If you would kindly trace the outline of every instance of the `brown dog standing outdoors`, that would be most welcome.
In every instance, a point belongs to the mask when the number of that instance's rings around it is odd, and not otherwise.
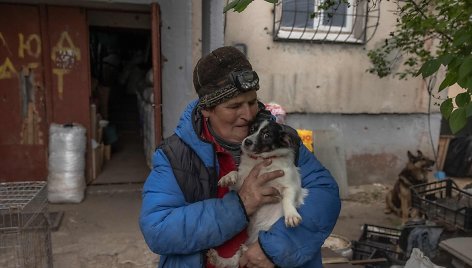
[[[412,200],[410,187],[416,185],[428,182],[427,174],[435,163],[436,162],[424,156],[422,152],[418,150],[417,152],[417,156],[413,155],[409,150],[407,154],[409,160],[406,166],[399,175],[398,179],[392,189],[386,194],[386,207],[384,212],[387,214],[393,212],[402,217],[402,224],[406,223],[412,203]]]

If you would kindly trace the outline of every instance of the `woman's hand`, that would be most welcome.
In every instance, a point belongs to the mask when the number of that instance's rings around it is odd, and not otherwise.
[[[249,216],[251,215],[261,206],[268,203],[274,203],[279,202],[281,198],[280,194],[276,188],[267,185],[267,182],[284,175],[283,170],[278,170],[262,174],[259,174],[262,168],[271,164],[271,160],[264,160],[264,161],[256,165],[251,171],[245,180],[240,189],[238,193],[244,205],[246,212]]]
[[[244,267],[251,268],[255,267],[260,268],[273,268],[274,264],[269,260],[262,250],[258,242],[255,242],[249,246],[247,251],[244,252],[240,259],[239,263],[240,267]]]

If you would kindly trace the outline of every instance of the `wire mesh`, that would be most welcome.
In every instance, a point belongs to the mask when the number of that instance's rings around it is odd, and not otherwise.
[[[48,219],[47,196],[46,182],[10,182],[8,183],[0,183],[0,267],[9,268],[28,268],[33,267],[37,268],[48,267],[52,267],[52,253],[51,246],[50,227]]]

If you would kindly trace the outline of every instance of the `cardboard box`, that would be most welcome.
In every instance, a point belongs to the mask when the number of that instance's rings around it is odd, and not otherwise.
[[[92,180],[95,180],[98,176],[101,173],[104,161],[103,160],[104,151],[104,147],[103,143],[100,143],[96,148],[92,150]]]
[[[103,146],[104,148],[104,157],[103,155],[104,161],[109,161],[111,158],[111,145],[105,145]]]

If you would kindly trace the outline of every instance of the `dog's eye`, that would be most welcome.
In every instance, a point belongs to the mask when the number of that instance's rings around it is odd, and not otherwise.
[[[249,131],[250,133],[254,133],[256,131],[256,127],[254,125],[250,127]]]
[[[263,133],[262,137],[265,139],[266,139],[270,138],[270,134],[268,133]]]

